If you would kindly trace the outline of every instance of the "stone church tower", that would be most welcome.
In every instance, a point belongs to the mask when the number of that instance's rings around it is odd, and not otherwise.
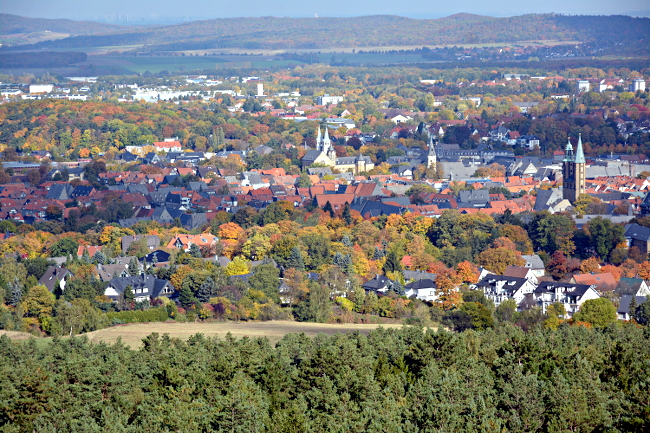
[[[580,134],[575,155],[570,140],[570,138],[565,148],[565,156],[563,162],[563,198],[569,200],[572,204],[578,199],[580,195],[586,193],[586,161],[584,155],[583,147]]]

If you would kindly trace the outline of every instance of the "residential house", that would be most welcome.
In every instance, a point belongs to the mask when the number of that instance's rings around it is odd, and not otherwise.
[[[388,286],[392,283],[392,280],[382,275],[376,275],[373,279],[366,281],[368,282],[363,283],[362,288],[368,293],[373,292],[377,294],[383,294],[388,290]]]
[[[151,251],[157,248],[160,244],[160,237],[156,235],[131,235],[122,237],[121,242],[122,251],[127,252],[132,243],[140,241],[144,239],[146,242],[147,248]]]
[[[203,233],[198,235],[179,234],[170,240],[166,247],[167,248],[176,248],[181,249],[185,251],[189,251],[192,245],[194,244],[201,248],[202,247],[209,247],[217,243],[218,238],[210,233]]]
[[[171,152],[182,152],[182,144],[178,141],[173,140],[167,141],[162,142],[154,142],[153,145],[157,152],[162,152],[166,153]]]
[[[617,309],[617,316],[619,320],[631,320],[634,312],[630,311],[630,305],[634,296],[637,306],[641,304],[650,300],[650,296],[641,296],[627,295],[623,295],[619,301],[619,305]]]
[[[625,226],[625,232],[624,236],[628,243],[628,248],[637,247],[643,256],[647,256],[650,251],[650,228],[644,227],[637,224],[629,224]]]
[[[43,276],[39,279],[38,284],[45,286],[50,292],[54,292],[58,283],[61,292],[65,291],[66,280],[73,276],[75,276],[68,269],[57,266],[49,266]]]
[[[538,276],[536,272],[532,269],[527,267],[522,267],[509,265],[506,269],[503,274],[504,276],[520,278],[524,278],[530,281],[532,284],[537,285],[538,283]]]
[[[531,255],[522,255],[521,257],[525,262],[524,267],[532,269],[536,276],[540,277],[545,275],[545,267],[543,261],[539,255],[535,254]]]
[[[78,258],[82,258],[84,254],[84,252],[87,252],[90,258],[92,258],[96,252],[102,251],[103,247],[104,246],[79,246],[77,252],[77,256]]]
[[[413,296],[418,299],[429,302],[433,302],[437,300],[438,296],[437,287],[435,281],[435,274],[433,279],[420,279],[409,283],[405,285],[405,294],[408,298]]]
[[[557,302],[563,304],[568,317],[572,317],[574,313],[578,311],[583,303],[588,300],[600,298],[600,295],[593,285],[587,285],[572,283],[556,282],[546,281],[539,284],[533,293],[533,299],[542,309],[544,313],[549,305]]]
[[[617,283],[614,277],[611,273],[587,273],[585,274],[579,274],[573,275],[570,281],[574,283],[592,286],[593,285],[599,292],[612,291],[617,287]]]
[[[144,264],[150,264],[154,265],[162,263],[168,263],[172,254],[159,249],[150,253],[141,259]]]
[[[161,296],[172,297],[177,292],[169,281],[157,278],[148,274],[141,274],[136,276],[122,277],[113,278],[105,288],[104,295],[108,297],[113,301],[117,301],[124,292],[127,286],[131,286],[132,291],[135,297],[135,302],[140,302],[153,299]]]
[[[638,278],[632,278],[622,277],[619,281],[617,286],[614,292],[620,295],[650,296],[650,287],[644,279]]]
[[[106,265],[98,264],[96,269],[100,280],[103,282],[108,282],[115,278],[122,277],[126,277],[130,276],[128,269],[128,264],[122,263],[118,264],[108,264]]]
[[[493,274],[487,274],[475,285],[475,289],[483,291],[487,299],[490,299],[496,306],[500,305],[503,301],[510,299],[514,299],[518,306],[522,303],[527,294],[533,293],[535,286],[530,280],[523,278],[495,275]]]

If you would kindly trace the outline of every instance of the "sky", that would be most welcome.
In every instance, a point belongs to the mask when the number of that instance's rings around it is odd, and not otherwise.
[[[351,0],[344,2],[332,2],[309,0],[194,0],[190,1],[168,0],[0,0],[0,12],[36,18],[65,18],[77,20],[91,20],[123,23],[155,20],[176,22],[199,19],[251,16],[284,16],[295,17],[332,16],[341,17],[390,14],[418,18],[437,18],[463,12],[493,16],[509,16],[530,13],[541,13],[552,12],[573,15],[583,14],[592,15],[605,15],[620,14],[638,16],[650,16],[650,3],[646,0],[559,0],[530,2],[519,0],[461,0],[453,1],[411,0],[405,3],[382,0]]]

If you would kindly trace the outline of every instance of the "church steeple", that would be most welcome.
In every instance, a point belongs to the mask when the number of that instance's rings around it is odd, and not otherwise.
[[[331,141],[329,135],[329,129],[326,125],[325,128],[325,133],[323,141],[323,150],[326,151],[327,151],[326,147],[328,147],[331,145]]]
[[[579,199],[580,195],[586,193],[586,162],[581,137],[579,136],[576,152],[574,156],[570,138],[565,148],[565,157],[563,161],[563,198],[568,200],[573,204]]]
[[[316,148],[317,150],[321,150],[321,140],[322,142],[321,129],[319,124],[318,129],[318,131],[316,141]]]
[[[581,139],[581,134],[579,134],[579,138],[576,151],[575,156],[574,162],[577,164],[585,164],[586,162],[584,155],[582,142]]]

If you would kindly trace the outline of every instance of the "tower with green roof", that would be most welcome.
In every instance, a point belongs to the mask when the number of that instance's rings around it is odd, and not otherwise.
[[[574,153],[570,138],[565,148],[565,156],[563,162],[563,198],[568,200],[573,204],[581,195],[586,193],[586,162],[584,154],[583,147],[580,134],[575,154]]]

